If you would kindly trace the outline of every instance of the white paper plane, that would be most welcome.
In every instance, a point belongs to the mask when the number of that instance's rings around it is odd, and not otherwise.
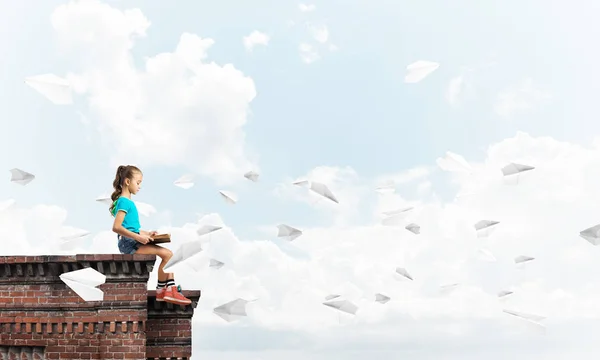
[[[254,182],[257,182],[259,177],[259,174],[253,171],[248,171],[248,172],[244,174],[244,176],[245,178]]]
[[[414,280],[412,276],[409,274],[405,268],[397,267],[396,269],[396,273],[407,279],[412,281]]]
[[[525,263],[536,259],[533,257],[521,255],[522,256],[517,256],[514,260],[515,264]]]
[[[198,254],[203,251],[202,244],[200,240],[196,240],[181,244],[177,250],[174,253],[169,262],[165,265],[163,269],[166,270],[178,264],[182,263],[188,259]]]
[[[64,226],[63,226],[60,232],[59,239],[64,242],[69,242],[75,240],[88,236],[91,232],[90,232],[86,230],[72,227]]]
[[[390,180],[381,185],[376,188],[375,191],[381,194],[388,194],[395,193],[396,188],[395,190],[396,185],[394,181],[392,180]]]
[[[380,293],[379,293],[375,295],[375,301],[382,304],[385,304],[391,300],[391,298],[387,296]]]
[[[56,105],[68,105],[73,103],[71,86],[68,81],[53,74],[44,74],[25,78],[25,83]]]
[[[545,319],[547,317],[538,315],[520,312],[515,311],[506,309],[503,309],[503,313],[504,312],[508,314],[522,318],[531,320],[536,321],[541,321]]]
[[[86,268],[61,274],[59,277],[65,284],[85,301],[104,301],[104,292],[96,287],[103,284],[106,282],[106,276],[97,271],[92,268]]]
[[[501,169],[502,172],[504,176],[508,176],[518,174],[525,171],[529,171],[535,169],[535,167],[527,165],[518,164],[516,163],[510,163]]]
[[[414,207],[403,207],[405,208],[396,209],[398,210],[388,211],[382,212],[383,215],[387,216],[391,216],[403,214],[407,213],[409,211],[414,209]]]
[[[580,237],[581,237],[586,240],[593,245],[596,246],[600,244],[600,224],[599,224],[592,227],[586,229],[580,232]]]
[[[353,303],[348,300],[334,300],[336,301],[332,301],[324,302],[323,305],[333,308],[339,311],[345,312],[350,314],[355,315],[358,309],[358,307]]]
[[[35,175],[32,174],[17,168],[14,168],[10,170],[11,174],[11,182],[13,182],[22,185],[26,185],[35,179]]]
[[[310,190],[336,203],[340,203],[334,195],[326,185],[318,182],[311,182],[310,186]]]
[[[224,266],[224,263],[215,259],[210,259],[209,266],[209,267],[219,269]]]
[[[478,255],[479,259],[486,261],[492,262],[496,262],[497,260],[491,251],[482,248],[478,250]]]
[[[447,151],[444,158],[438,158],[436,161],[437,164],[442,170],[452,172],[456,172],[471,173],[473,170],[471,166],[461,155],[457,154]]]
[[[220,317],[228,322],[231,322],[247,316],[246,310],[246,306],[250,301],[239,298],[219,306],[213,309],[213,313]]]
[[[287,237],[289,241],[293,241],[294,240],[303,234],[304,233],[300,230],[291,226],[285,224],[281,224],[277,226],[278,230],[278,232],[277,236],[280,237]]]
[[[202,225],[197,231],[197,235],[200,236],[206,235],[219,230],[223,228],[220,226],[211,225],[205,224],[206,225]]]
[[[101,194],[94,200],[110,206],[113,202],[109,194]]]
[[[188,189],[194,186],[193,177],[192,175],[188,174],[182,176],[178,179],[174,181],[174,185],[179,187],[183,189]]]
[[[515,292],[508,290],[502,290],[496,295],[500,298],[503,298],[513,294]]]
[[[477,235],[478,238],[486,237],[490,235],[496,228],[496,226],[500,223],[499,221],[489,220],[481,220],[474,224],[474,225]]]
[[[415,223],[411,223],[405,227],[405,229],[417,235],[420,234],[420,227],[419,225]]]
[[[413,210],[413,207],[406,207],[398,210],[382,212],[386,216],[381,222],[383,226],[402,226],[407,215],[409,211]]]
[[[440,292],[443,294],[448,294],[452,292],[457,289],[460,284],[458,283],[451,283],[453,284],[449,284],[440,286]]]
[[[422,80],[437,69],[439,68],[440,64],[432,61],[419,60],[408,65],[406,69],[407,73],[405,76],[405,83],[416,83]]]
[[[544,334],[546,329],[544,325],[539,322],[542,321],[546,318],[538,315],[523,313],[505,309],[503,309],[503,312],[512,316],[522,321],[522,323],[528,326],[528,328],[533,330],[540,334]]]
[[[229,191],[221,190],[219,192],[222,197],[226,202],[230,204],[234,204],[237,203],[237,195]]]
[[[306,179],[300,178],[302,179],[298,179],[291,183],[294,185],[304,187],[309,185],[309,181]]]

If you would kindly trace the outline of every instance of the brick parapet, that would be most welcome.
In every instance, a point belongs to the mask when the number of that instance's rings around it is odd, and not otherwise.
[[[191,356],[191,319],[200,297],[200,291],[183,291],[184,295],[192,300],[192,304],[183,307],[164,302],[156,302],[155,291],[147,291],[147,282],[157,257],[150,255],[126,255],[114,254],[68,256],[22,256],[0,257],[0,360],[17,358],[64,359],[165,359],[188,360]],[[60,279],[60,274],[81,269],[89,266],[106,276],[106,283],[98,287],[104,292],[104,301],[85,302]]]
[[[192,317],[201,295],[201,291],[182,291],[183,295],[190,299],[192,303],[186,306],[175,305],[165,302],[156,302],[156,291],[148,291],[148,317],[146,329],[147,343],[146,342],[147,359],[187,359],[191,357],[192,349]]]
[[[60,256],[6,256],[0,257],[0,285],[17,284],[26,284],[30,285],[43,284],[62,283],[59,276],[64,273],[90,267],[105,275],[108,282],[142,282],[147,283],[149,275],[152,271],[156,259],[155,255],[139,255],[107,254],[91,255],[86,254],[82,255]]]

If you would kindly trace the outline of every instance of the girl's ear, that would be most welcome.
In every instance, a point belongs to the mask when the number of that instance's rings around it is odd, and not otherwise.
[[[124,181],[124,184],[127,188],[130,184],[130,179],[126,178]]]

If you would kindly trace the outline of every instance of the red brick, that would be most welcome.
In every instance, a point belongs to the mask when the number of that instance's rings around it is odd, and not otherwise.
[[[186,358],[191,357],[191,345],[178,346],[175,342],[191,343],[191,318],[195,305],[166,310],[154,307],[155,290],[147,291],[148,270],[153,268],[157,257],[150,255],[92,254],[69,256],[24,256],[0,257],[0,266],[4,271],[4,276],[0,278],[0,360],[8,356],[8,348],[25,349],[26,355],[19,350],[20,357],[36,359],[145,359],[152,356]],[[99,287],[105,294],[103,302],[86,302],[57,278],[62,272],[80,269],[89,266],[97,269],[107,275],[107,282]],[[185,291],[183,294],[196,300],[200,297],[200,291]],[[157,341],[161,342],[161,346],[155,346]]]

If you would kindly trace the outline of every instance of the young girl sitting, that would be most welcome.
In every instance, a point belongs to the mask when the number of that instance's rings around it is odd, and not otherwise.
[[[113,183],[114,191],[111,196],[113,202],[109,210],[115,218],[112,230],[118,234],[118,243],[119,251],[123,254],[133,254],[156,255],[162,259],[158,269],[158,282],[156,294],[156,301],[165,301],[176,304],[183,305],[191,304],[190,300],[183,296],[176,287],[173,273],[166,273],[162,270],[173,254],[170,250],[152,243],[152,236],[156,235],[156,231],[149,232],[140,229],[139,216],[135,203],[131,199],[131,195],[136,194],[140,190],[143,174],[137,167],[130,165],[125,166],[121,165],[117,170],[115,179]]]

